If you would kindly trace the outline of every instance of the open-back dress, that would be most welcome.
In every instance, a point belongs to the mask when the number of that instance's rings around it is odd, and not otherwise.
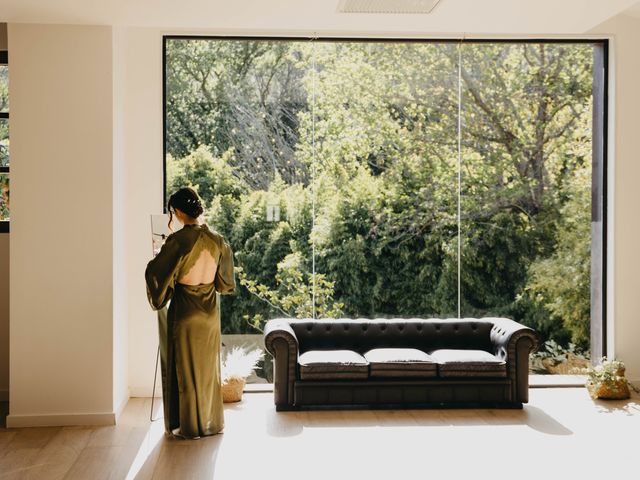
[[[230,246],[219,233],[210,230],[206,224],[188,225],[169,235],[158,254],[148,263],[145,273],[148,299],[153,309],[158,311],[165,431],[168,435],[178,428],[180,435],[189,438],[212,435],[220,432],[224,428],[223,407],[221,387],[221,334],[219,294],[232,294],[235,288],[233,256]],[[217,268],[213,283],[189,285],[178,283],[196,264],[205,249],[216,260]]]

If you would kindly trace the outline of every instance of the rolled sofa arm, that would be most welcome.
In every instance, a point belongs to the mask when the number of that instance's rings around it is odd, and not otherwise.
[[[286,410],[293,407],[293,387],[296,377],[296,373],[299,351],[299,347],[297,338],[287,319],[278,318],[268,321],[264,330],[264,341],[266,349],[274,358],[274,399],[277,410]]]
[[[495,356],[506,361],[508,375],[512,382],[512,397],[515,402],[528,403],[529,375],[529,354],[538,347],[538,336],[534,330],[510,319],[502,318],[492,318],[493,324],[490,336]]]

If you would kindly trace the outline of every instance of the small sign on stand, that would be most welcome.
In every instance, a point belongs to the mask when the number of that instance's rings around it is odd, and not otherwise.
[[[172,232],[169,228],[168,224],[169,222],[169,214],[151,214],[151,227],[152,249],[152,253],[154,257],[158,254],[162,245],[166,239]],[[174,231],[178,231],[181,227],[174,217],[171,225]]]

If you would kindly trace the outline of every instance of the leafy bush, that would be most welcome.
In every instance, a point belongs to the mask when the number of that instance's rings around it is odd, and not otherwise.
[[[590,356],[589,352],[583,350],[571,342],[565,347],[557,343],[553,340],[547,340],[544,344],[544,349],[530,355],[530,370],[535,373],[563,373],[576,374],[583,373],[584,369],[589,363]]]

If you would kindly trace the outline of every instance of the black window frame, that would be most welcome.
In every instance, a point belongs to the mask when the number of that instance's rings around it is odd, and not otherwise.
[[[0,233],[10,233],[10,219],[8,220],[0,220]],[[8,50],[0,50],[0,65],[7,66],[9,65],[8,56]],[[10,166],[0,166],[0,174],[5,174],[10,175]],[[10,115],[9,112],[0,112],[0,120],[5,120],[9,122]]]
[[[608,306],[608,235],[609,231],[608,214],[608,179],[609,101],[610,62],[609,53],[610,43],[608,38],[522,38],[502,39],[480,38],[449,38],[445,39],[425,38],[336,37],[270,36],[187,35],[169,34],[162,37],[162,100],[163,120],[162,124],[163,152],[163,212],[167,213],[166,208],[167,198],[166,193],[167,87],[166,83],[167,75],[166,55],[167,41],[178,40],[263,41],[371,42],[380,43],[440,43],[473,44],[491,43],[498,44],[528,44],[537,43],[560,44],[590,44],[594,46],[593,89],[593,116],[592,165],[592,194],[591,301],[591,362],[596,365],[602,356],[607,356]]]

